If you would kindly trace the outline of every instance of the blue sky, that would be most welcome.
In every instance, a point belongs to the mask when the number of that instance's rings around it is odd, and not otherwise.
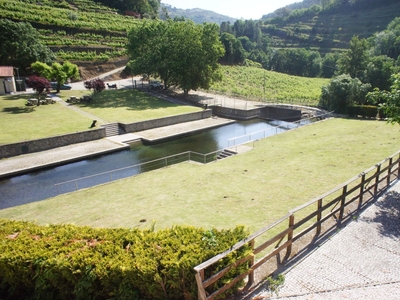
[[[289,4],[297,2],[302,2],[302,0],[243,0],[174,0],[162,0],[161,2],[177,8],[186,9],[199,8],[213,11],[217,13],[240,19],[240,18],[247,19],[260,19],[264,15],[274,11]]]

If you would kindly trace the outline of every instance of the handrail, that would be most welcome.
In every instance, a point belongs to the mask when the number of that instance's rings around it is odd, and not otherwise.
[[[272,259],[277,259],[277,265],[281,263],[279,259],[281,251],[285,253],[284,260],[288,262],[297,256],[292,254],[292,248],[295,242],[308,237],[310,242],[302,247],[306,247],[318,238],[322,237],[321,233],[333,228],[342,222],[350,219],[354,212],[372,202],[384,191],[400,178],[400,150],[394,154],[344,183],[296,208],[291,210],[283,217],[240,241],[227,250],[194,267],[195,275],[198,288],[198,299],[203,300],[210,300],[221,294],[231,287],[229,283],[221,286],[215,290],[206,292],[206,288],[209,288],[225,275],[227,271],[236,266],[248,263],[248,269],[234,278],[230,278],[230,282],[236,282],[248,276],[247,288],[254,283],[254,271]],[[205,270],[231,253],[247,244],[251,247],[251,253],[245,257],[238,257],[237,261],[225,266],[209,278],[205,278]],[[260,241],[260,245],[255,248],[255,239],[260,238],[286,220],[290,221],[285,228],[278,228],[280,232],[264,241]],[[306,210],[304,216],[296,222],[295,214],[313,204],[318,204],[313,211]],[[279,241],[275,247],[256,261],[255,256],[274,244]],[[328,197],[342,191],[333,200]],[[312,232],[315,229],[315,235],[311,237],[306,235]],[[327,229],[322,228],[323,223],[328,223]],[[286,236],[286,240],[282,245],[281,243]],[[345,215],[345,207],[349,214]],[[302,228],[311,222],[308,227]],[[367,183],[373,183],[369,187]],[[248,259],[249,255],[253,259]]]
[[[192,161],[196,161],[200,163],[206,164],[208,159],[206,158],[223,151],[222,150],[218,150],[205,154],[192,151],[188,151],[168,156],[153,160],[142,163],[129,166],[112,170],[78,178],[54,184],[54,186],[58,187],[66,184],[75,183],[75,190],[79,189],[77,183],[83,180],[98,177],[104,175],[110,175],[110,180],[107,182],[113,181],[112,174],[115,173],[126,170],[138,168],[140,174],[144,172],[143,169],[147,166],[161,162],[165,162],[165,166],[169,166],[168,161],[175,158],[180,157],[188,157],[180,162]],[[202,156],[204,158],[200,161],[193,158],[194,155]]]

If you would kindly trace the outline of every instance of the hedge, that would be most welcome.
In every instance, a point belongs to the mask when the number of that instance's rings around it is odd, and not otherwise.
[[[133,229],[106,229],[66,225],[56,225],[40,226],[33,223],[0,219],[0,299],[197,299],[197,287],[193,268],[204,261],[224,251],[248,235],[247,230],[240,226],[230,230],[205,230],[201,228],[178,226],[157,231]],[[223,268],[230,263],[249,254],[249,246],[244,246],[223,261],[216,265],[214,270],[207,270],[207,276]],[[226,282],[248,267],[233,269],[222,281]],[[238,286],[228,292],[233,293]]]
[[[364,118],[366,117],[371,118],[376,118],[378,113],[378,108],[377,106],[361,105],[355,105],[351,106],[347,106],[347,114],[351,117],[356,117],[360,116]]]

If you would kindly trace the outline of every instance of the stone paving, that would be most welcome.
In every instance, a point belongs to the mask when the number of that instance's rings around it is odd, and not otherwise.
[[[358,219],[352,222],[322,245],[318,249],[289,270],[285,272],[285,282],[279,293],[279,298],[275,294],[272,298],[301,300],[310,299],[400,299],[400,183],[397,183],[383,196],[360,215]],[[270,298],[271,294],[264,285],[251,299],[257,300]]]

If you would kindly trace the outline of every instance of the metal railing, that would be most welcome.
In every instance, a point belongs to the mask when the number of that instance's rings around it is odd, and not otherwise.
[[[199,163],[206,164],[216,160],[218,156],[223,150],[218,150],[206,154],[198,153],[193,151],[189,151],[165,157],[134,165],[99,173],[89,176],[82,177],[75,179],[55,184],[58,194],[60,194],[78,190],[124,178],[138,175],[142,173],[161,168],[184,162],[191,161]]]

